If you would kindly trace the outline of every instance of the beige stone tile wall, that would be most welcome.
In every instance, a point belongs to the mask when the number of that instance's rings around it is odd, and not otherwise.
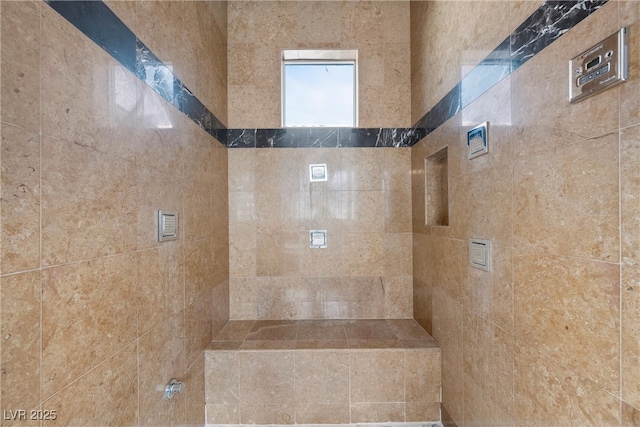
[[[395,148],[300,149],[229,149],[230,308],[232,319],[386,318],[405,318],[412,316],[412,270],[410,201],[410,150]],[[329,246],[325,249],[309,249],[309,230],[327,229]],[[309,182],[309,163],[327,163],[328,182]]]
[[[574,105],[568,103],[566,61],[623,26],[629,26],[630,53],[638,52],[640,28],[640,3],[633,1],[610,2],[573,29],[411,149],[414,247],[414,317],[437,339],[443,350],[443,406],[458,425],[567,425],[629,426],[640,425],[639,353],[638,240],[638,175],[640,132],[638,85],[639,55],[631,56],[629,82]],[[416,2],[411,4],[412,20],[427,27],[412,27],[412,120],[417,120],[461,77],[457,73],[477,51],[488,52],[541,3],[526,2]],[[424,157],[448,145],[450,194],[449,227],[424,226]],[[491,121],[489,154],[470,160],[466,158],[466,130],[485,120]],[[486,272],[468,267],[468,238],[486,238],[492,241],[492,271]],[[473,19],[468,34],[429,29],[429,22],[446,22],[451,29],[465,21],[479,3],[485,8],[481,19]],[[447,51],[439,55],[422,53],[430,46],[437,51],[447,39]],[[493,39],[481,35],[491,27],[504,29]]]
[[[1,406],[3,411],[42,409],[56,412],[58,425],[195,425],[204,423],[204,349],[228,318],[228,182],[226,149],[139,81],[44,2],[0,2],[1,26],[1,234],[2,252],[0,260]],[[158,56],[172,65],[177,75],[221,119],[226,122],[226,4],[222,2],[107,2]],[[179,212],[179,240],[157,243],[156,210],[173,208]],[[161,389],[173,377],[187,382],[187,393],[173,401],[164,400]],[[2,419],[1,425],[32,425],[28,422]]]
[[[205,353],[207,419],[210,424],[226,423],[233,424],[257,423],[262,424],[344,424],[366,422],[415,422],[438,421],[440,413],[441,362],[440,350],[430,336],[413,320],[378,320],[341,321],[331,320],[273,321],[231,321],[223,329]],[[269,351],[275,347],[281,351]],[[308,346],[312,341],[316,347]]]
[[[281,126],[281,50],[286,49],[358,49],[359,127],[411,127],[410,97],[411,64],[409,36],[409,1],[234,1],[229,3],[228,16],[228,66],[229,128],[277,128]]]

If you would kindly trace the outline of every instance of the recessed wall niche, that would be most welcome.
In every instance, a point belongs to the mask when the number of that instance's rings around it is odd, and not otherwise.
[[[449,199],[448,176],[448,147],[446,146],[425,158],[425,213],[426,225],[439,226],[449,226]]]

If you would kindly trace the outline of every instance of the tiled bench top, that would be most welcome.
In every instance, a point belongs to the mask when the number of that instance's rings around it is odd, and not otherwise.
[[[331,349],[415,349],[438,348],[437,342],[413,319],[373,319],[368,320],[249,320],[229,321],[214,339],[208,348],[210,350],[256,350]]]

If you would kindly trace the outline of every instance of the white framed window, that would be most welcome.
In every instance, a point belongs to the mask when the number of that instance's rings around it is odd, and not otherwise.
[[[282,55],[282,127],[313,127],[317,126],[334,127],[358,127],[358,91],[357,50],[283,50]]]

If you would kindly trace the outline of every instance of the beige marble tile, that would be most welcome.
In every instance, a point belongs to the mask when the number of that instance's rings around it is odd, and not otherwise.
[[[343,262],[344,274],[351,277],[356,276],[382,276],[384,273],[384,255],[383,251],[384,245],[384,233],[370,232],[372,233],[352,233],[344,234],[343,249]]]
[[[311,195],[309,191],[287,190],[276,190],[272,189],[266,191],[258,190],[255,195],[255,208],[259,215],[256,225],[257,230],[262,233],[289,232],[296,231],[302,233],[309,230],[309,219],[311,216],[311,203],[310,199]],[[272,182],[278,182],[279,179],[288,179],[274,177]],[[277,150],[289,152],[292,150]]]
[[[400,190],[384,191],[384,219],[385,223],[384,228],[387,233],[394,233],[407,232],[411,231],[412,219],[411,199],[412,195],[411,190],[407,184],[407,188]]]
[[[42,134],[77,142],[81,145],[131,160],[135,157],[130,142],[135,126],[136,115],[135,111],[137,78],[122,66],[115,64],[113,59],[61,16],[52,8],[41,8],[41,58],[40,62],[41,74],[47,77],[47,83],[41,86],[41,128]],[[114,91],[123,94],[121,98],[114,97]],[[84,163],[73,161],[70,157],[69,162],[75,165]],[[93,168],[87,165],[88,171]]]
[[[212,44],[213,17],[210,9],[205,2],[194,2],[182,5],[182,34],[180,56],[178,57],[183,73],[182,81],[196,93],[208,104],[210,104],[208,86],[212,80],[212,59],[210,55]],[[207,51],[208,55],[201,54]]]
[[[621,261],[628,265],[640,265],[640,235],[636,232],[640,224],[640,174],[637,166],[640,161],[640,125],[621,130],[620,143],[620,198],[621,228]]]
[[[294,403],[295,395],[294,391],[295,387],[294,351],[286,351],[271,352],[266,351],[254,351],[250,352],[241,352],[239,356],[240,376],[240,399],[241,405],[255,406],[290,405]],[[245,412],[241,410],[243,417]],[[265,376],[266,371],[269,375]]]
[[[142,81],[136,81],[135,92],[137,104],[135,130],[133,135],[129,136],[129,140],[134,139],[136,144],[128,144],[137,164],[155,169],[173,177],[184,176],[185,158],[187,154],[186,150],[189,144],[184,138],[182,125],[183,121],[178,110]]]
[[[158,323],[163,321],[168,317],[183,310],[185,306],[184,297],[184,266],[181,245],[172,245],[166,247],[137,252],[136,284],[138,319],[138,334],[142,334]]]
[[[640,425],[640,410],[637,409],[623,401],[622,404],[622,408],[621,427],[636,427]]]
[[[229,243],[229,268],[230,276],[234,278],[249,277],[255,277],[257,265],[257,238],[256,234],[250,233],[245,234],[230,234]]]
[[[233,340],[235,341],[212,341],[207,348],[207,350],[224,350],[228,351],[235,350],[239,350],[244,342],[240,341]]]
[[[237,192],[229,192],[229,231],[231,235],[246,234],[252,234],[256,232],[258,228],[256,211],[256,194],[253,192],[239,191]]]
[[[313,278],[297,277],[262,277],[257,279],[256,291],[257,319],[265,320],[272,319],[299,319],[322,318],[323,314],[323,305],[322,294],[319,287]]]
[[[450,416],[458,425],[463,424],[464,416],[464,374],[462,365],[457,365],[453,358],[449,357],[446,353],[442,352],[442,398],[443,420],[446,411]]]
[[[311,340],[297,339],[295,345],[295,350],[327,350],[346,349],[350,348],[349,343],[346,339],[336,340],[329,339],[327,340]]]
[[[384,273],[386,277],[397,276],[411,276],[413,273],[413,237],[411,233],[386,233],[384,236],[384,248],[385,258]]]
[[[240,347],[241,350],[292,350],[296,349],[296,340],[282,340],[277,339],[273,340],[245,340]]]
[[[44,400],[135,340],[136,336],[135,258],[125,255],[51,268],[43,270],[42,295],[42,375],[43,379],[42,390]]]
[[[356,150],[345,150],[342,159],[342,173],[343,177],[342,186],[342,191],[384,191],[385,176],[381,172],[384,159],[382,151],[378,148],[360,148]]]
[[[404,318],[408,319],[412,317],[413,304],[412,297],[412,288],[413,284],[411,276],[396,276],[394,277],[384,277],[383,282],[385,297],[385,318]]]
[[[513,393],[514,339],[512,335],[468,310],[464,310],[464,319],[463,359],[465,378],[482,390],[479,392],[495,403],[506,414],[511,414],[513,410]]]
[[[433,336],[440,345],[443,351],[452,361],[455,366],[462,366],[463,356],[463,333],[464,310],[463,306],[459,304],[439,291],[434,294],[432,307],[433,313]]]
[[[207,404],[211,404],[231,406],[240,404],[239,398],[240,376],[239,353],[236,351],[205,351],[205,376],[207,380],[205,387],[205,398]]]
[[[397,338],[393,330],[385,320],[377,319],[373,319],[369,320],[352,320],[344,321],[344,327],[348,340],[357,339],[395,339]]]
[[[523,130],[513,141],[516,156],[524,156],[543,151],[550,151],[550,156],[558,146],[557,141],[562,140],[564,145],[602,135],[617,130],[619,114],[619,96],[617,90],[607,91],[567,107],[567,60],[612,34],[618,29],[618,2],[609,2],[599,10],[593,18],[583,20],[571,30],[571,36],[561,38],[530,60],[511,75],[512,87],[512,125]],[[576,46],[576,40],[580,40],[580,47]],[[574,165],[581,165],[577,160]]]
[[[255,320],[257,317],[256,290],[256,279],[252,278],[231,278],[229,284],[229,298],[230,318],[233,320]]]
[[[254,192],[256,187],[257,149],[253,148],[247,149],[232,149],[228,150],[228,174],[229,192]]]
[[[240,409],[239,405],[228,405],[206,404],[207,423],[212,424],[240,424]]]
[[[228,123],[229,128],[278,128],[281,126],[280,99],[280,85],[274,86],[262,86],[254,84],[247,84],[243,85],[228,85],[229,112]],[[255,109],[255,99],[270,99],[269,103],[261,104],[261,108]],[[274,99],[279,101],[274,103]]]
[[[230,319],[229,296],[229,280],[225,280],[215,285],[212,290],[212,303],[211,307],[212,311],[212,337],[216,336],[222,328]]]
[[[35,131],[39,131],[40,115],[40,49],[41,33],[39,24],[41,2],[3,2],[2,7],[2,40],[3,44],[1,94],[1,113],[3,122],[10,123]]]
[[[305,249],[308,249],[309,238],[308,232],[280,232],[272,234],[259,233],[257,237],[257,253],[256,268],[258,276],[301,276],[305,274],[308,257],[305,257]]]
[[[199,240],[184,244],[184,260],[185,282],[185,305],[193,304],[201,294],[211,290],[213,286],[211,279],[212,274],[211,253],[212,249],[210,240]]]
[[[640,314],[640,267],[623,265],[621,278],[622,324],[621,344],[622,356],[621,374],[622,376],[622,398],[631,405],[640,406],[640,322],[638,321]]]
[[[311,2],[303,2],[297,3],[297,12],[296,17],[297,23],[295,37],[296,41],[303,43],[333,43],[341,41],[342,17],[342,6],[331,3],[313,1]]]
[[[508,332],[513,332],[513,294],[513,248],[497,245],[491,245],[491,271],[487,272],[470,266],[468,272],[469,281],[463,284],[462,303],[467,307],[473,307],[474,312]]]
[[[2,247],[1,270],[3,274],[36,268],[40,266],[40,208],[41,200],[40,177],[40,139],[37,134],[15,126],[3,124],[1,131],[2,139],[2,170],[1,181],[2,203]]]
[[[404,399],[406,402],[419,403],[429,403],[440,402],[440,398],[442,382],[441,367],[441,355],[439,349],[430,349],[428,350],[407,350],[405,353],[405,365],[404,369],[405,383],[405,390]]]
[[[371,26],[382,28],[382,24],[385,22],[385,18],[381,5],[376,2],[370,1],[365,1],[356,3],[348,2],[343,7],[342,19],[343,23],[342,28],[342,40],[356,40],[360,42],[381,42],[384,40],[382,31],[370,31]]]
[[[485,170],[476,172],[462,178],[460,184],[466,189],[463,197],[465,209],[462,219],[466,233],[470,237],[479,237],[491,239],[493,243],[506,246],[512,246],[513,228],[514,219],[512,215],[512,207],[514,203],[514,198],[511,178],[514,173],[514,166],[508,163]],[[529,225],[525,221],[531,218],[522,219],[518,218],[520,224]],[[519,170],[520,174],[525,173]]]
[[[396,402],[392,403],[388,402],[369,403],[351,403],[351,422],[354,423],[379,422],[400,422],[404,421],[404,414],[405,404]]]
[[[391,328],[398,339],[405,340],[431,340],[430,336],[419,323],[412,319],[387,319],[386,322]]]
[[[325,351],[321,352],[315,351],[295,351],[295,402],[310,404],[344,404],[349,401],[349,378],[350,366],[349,353],[345,351]]]
[[[373,352],[369,351],[352,350],[350,362],[350,377],[351,389],[350,393],[352,405],[359,402],[402,402],[404,397],[404,350],[382,350]],[[352,421],[365,422],[359,417],[355,417],[352,406]],[[376,376],[372,376],[371,372],[376,372]],[[376,419],[384,421],[384,417]]]
[[[617,163],[619,159],[617,134],[603,137],[597,140],[584,141],[578,144],[566,144],[551,153],[542,153],[517,160],[514,167],[514,243],[519,246],[535,246],[544,251],[617,263],[619,256],[619,225],[617,220],[610,220],[619,216],[619,184]]]
[[[432,315],[432,293],[431,288],[427,287],[424,283],[414,278],[413,283],[413,317],[427,332],[431,334],[433,333]]]
[[[438,402],[405,402],[405,422],[419,422],[439,420],[441,419],[441,404]]]
[[[274,424],[283,425],[294,424],[295,420],[295,405],[289,404],[259,405],[243,405],[240,406],[241,420],[241,424]]]
[[[343,233],[382,233],[385,229],[385,193],[381,191],[342,191],[342,210],[345,215],[343,221]]]
[[[323,404],[297,403],[295,406],[295,417],[297,424],[349,424],[350,416],[350,406],[347,404]]]
[[[184,398],[185,402],[185,421],[186,425],[200,425],[206,422],[204,409],[206,404],[205,395],[205,388],[206,384],[204,355],[196,360],[196,362],[189,367],[185,374],[186,386],[187,387]]]
[[[212,212],[212,195],[208,190],[207,186],[202,181],[190,180],[185,180],[182,184],[182,189],[184,204],[184,213],[181,221],[179,225],[182,227],[182,236],[186,242],[210,238],[213,232],[211,218],[207,215],[203,215],[202,212]]]
[[[136,345],[132,344],[110,358],[86,375],[74,382],[68,387],[43,402],[43,408],[51,408],[57,411],[56,424],[84,426],[103,424],[123,426],[137,426],[137,415],[138,407],[136,395],[138,391]],[[100,406],[95,404],[101,402]]]
[[[483,385],[465,375],[464,380],[464,421],[465,425],[484,425],[513,426],[514,424],[512,415],[510,411],[513,404],[509,403],[510,409],[505,409],[505,402],[497,401],[485,392]]]
[[[617,394],[619,389],[620,354],[619,350],[620,318],[620,269],[618,265],[557,256],[547,256],[532,253],[518,256],[514,260],[514,292],[515,334],[517,338],[523,339],[562,364],[577,371],[581,376],[593,380],[598,386]],[[595,354],[592,348],[599,348]]]
[[[384,317],[384,289],[381,277],[372,277],[326,278],[321,277],[317,279],[322,291],[326,295],[324,319],[379,319]]]
[[[195,302],[187,306],[184,311],[185,319],[185,328],[186,366],[191,366],[207,347],[213,338],[212,324],[213,312],[212,314],[211,292],[206,290],[199,295]]]
[[[574,370],[566,367],[529,345],[519,341],[516,347],[514,377],[515,405],[514,418],[517,425],[543,426],[550,425],[573,425],[577,426],[596,425],[618,425],[620,421],[620,400]]]
[[[299,320],[298,325],[297,340],[314,340],[318,341],[331,340],[346,340],[347,338],[343,323],[341,320]]]
[[[164,397],[164,390],[169,379],[175,378],[179,381],[185,381],[184,374],[185,370],[184,335],[184,317],[181,312],[159,323],[147,333],[138,339],[138,380],[139,392],[138,396],[139,424],[146,426],[156,426],[170,420],[178,423],[183,422],[185,415],[185,400],[182,395],[170,400]]]
[[[136,234],[130,231],[135,228],[137,206],[135,186],[137,171],[133,163],[90,149],[81,144],[48,138],[43,138],[42,146],[42,265],[53,265],[126,252],[134,249],[136,245]],[[83,167],[77,168],[80,163]]]
[[[295,340],[297,336],[298,322],[289,320],[259,320],[255,322],[245,340]]]
[[[35,271],[16,275],[2,277],[2,284],[1,333],[3,338],[1,351],[2,367],[2,411],[14,411],[18,409],[29,409],[36,408],[40,403],[40,365],[41,303],[41,271]]]
[[[223,341],[244,340],[254,324],[254,320],[240,320],[234,321],[232,320],[225,324],[218,334],[214,336],[214,341]]]

